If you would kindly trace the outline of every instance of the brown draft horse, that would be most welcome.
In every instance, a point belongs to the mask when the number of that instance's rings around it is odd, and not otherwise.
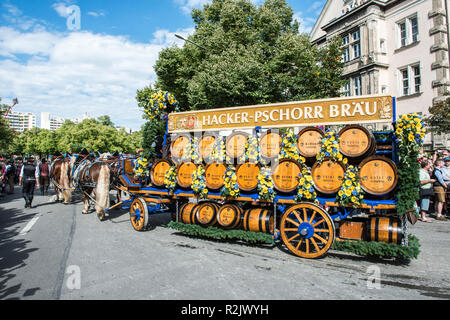
[[[84,206],[82,213],[86,215],[89,211],[90,203],[92,200],[95,204],[95,208],[97,215],[100,220],[104,220],[105,216],[105,210],[110,206],[110,198],[109,196],[110,186],[112,182],[112,178],[110,166],[106,161],[102,161],[106,158],[102,156],[99,160],[93,163],[87,162],[76,171],[75,182],[82,192],[82,198]]]
[[[50,172],[50,178],[54,185],[55,190],[57,194],[57,201],[62,202],[63,200],[65,205],[69,204],[72,196],[72,190],[70,184],[70,159],[66,157],[59,157],[52,162]]]

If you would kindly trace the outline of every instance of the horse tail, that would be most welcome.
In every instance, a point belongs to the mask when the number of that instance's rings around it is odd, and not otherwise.
[[[61,164],[60,177],[60,184],[62,188],[64,188],[62,191],[64,199],[64,203],[68,204],[70,202],[71,196],[71,191],[67,189],[71,188],[70,187],[69,180],[69,164],[65,161],[64,160]]]
[[[110,177],[110,167],[106,164],[101,164],[100,169],[99,175],[96,188],[96,203],[95,208],[97,213],[104,213],[105,209],[109,207],[110,199],[109,200]]]

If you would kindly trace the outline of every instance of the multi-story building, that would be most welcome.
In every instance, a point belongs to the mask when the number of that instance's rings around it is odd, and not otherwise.
[[[28,112],[18,112],[10,111],[6,118],[8,121],[11,129],[17,132],[24,132],[25,130],[29,130],[36,127],[36,116],[34,113]]]
[[[375,94],[388,94],[396,97],[397,117],[402,114],[413,112],[428,114],[428,108],[449,94],[449,36],[447,19],[448,15],[448,0],[328,0],[310,34],[310,40],[320,47],[337,35],[343,39],[343,59],[345,63],[343,76],[347,81],[343,91],[344,95],[353,96]],[[433,148],[450,146],[446,138],[428,134],[425,141],[426,146]],[[391,124],[380,124],[376,129],[386,129]]]
[[[66,120],[66,119],[59,117],[51,117],[49,112],[41,112],[41,128],[49,130],[54,131],[60,128]]]
[[[58,129],[63,125],[66,120],[70,120],[76,124],[82,123],[81,122],[86,119],[90,119],[91,117],[86,113],[80,118],[68,119],[56,116],[51,116],[50,112],[41,112],[41,127],[42,129],[46,129],[54,131]]]

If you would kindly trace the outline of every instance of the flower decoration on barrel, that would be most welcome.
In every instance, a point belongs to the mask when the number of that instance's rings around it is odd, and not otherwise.
[[[359,179],[359,168],[352,165],[350,165],[344,174],[343,181],[342,185],[336,197],[337,202],[341,205],[346,206],[357,207],[361,205],[361,202],[364,197],[364,193],[361,187]]]
[[[316,159],[320,164],[326,158],[330,158],[336,161],[342,161],[345,166],[348,162],[348,159],[344,157],[340,151],[339,146],[339,137],[336,133],[331,131],[327,131],[322,141],[321,146],[321,150],[316,157]]]
[[[217,138],[212,149],[210,160],[211,162],[222,163],[226,160],[228,162],[226,163],[231,162],[231,158],[226,155],[225,137],[220,137],[218,138]]]
[[[260,140],[258,136],[251,136],[247,141],[245,145],[245,150],[244,154],[240,157],[239,161],[242,163],[246,162],[255,163],[259,163],[261,160],[259,141]]]
[[[426,131],[422,124],[422,117],[416,113],[403,115],[400,119],[396,121],[395,126],[395,136],[396,140],[399,144],[400,148],[404,147],[408,149],[413,150],[417,152],[422,147]]]
[[[135,165],[133,169],[134,174],[139,178],[149,176],[149,171],[150,171],[148,159],[147,159],[143,157],[140,157],[136,159],[134,163]]]
[[[179,111],[179,103],[172,94],[166,91],[160,90],[152,94],[150,99],[144,103],[144,112],[148,115],[150,119],[154,120],[155,119],[160,119],[161,115],[166,114],[172,112]]]
[[[307,201],[312,202],[319,204],[317,199],[317,194],[314,187],[314,183],[311,174],[310,168],[306,166],[302,166],[302,172],[298,176],[299,182],[295,198],[297,202]]]
[[[191,187],[194,193],[201,198],[207,198],[208,192],[208,191],[205,180],[205,170],[203,165],[199,165],[192,175],[192,185]]]
[[[198,137],[194,137],[189,141],[191,142],[187,143],[184,149],[182,159],[183,162],[192,162],[195,164],[201,164],[203,160],[197,151],[198,149]]]
[[[305,163],[305,158],[300,155],[296,146],[296,140],[297,138],[293,131],[288,129],[283,135],[282,138],[280,156],[279,154],[279,159],[292,159],[297,161],[301,163]]]
[[[166,172],[165,176],[164,183],[167,189],[171,192],[172,192],[175,190],[177,183],[177,177],[176,166],[171,166],[171,168]]]
[[[274,200],[276,196],[276,193],[274,189],[274,185],[271,176],[272,176],[270,168],[264,167],[262,167],[258,175],[258,185],[257,189],[258,191],[259,199],[263,200],[270,201]]]
[[[235,167],[231,166],[230,167],[229,166],[225,172],[225,174],[224,185],[221,190],[222,197],[227,198],[237,198],[240,194],[240,190],[239,186],[237,182],[237,177],[235,171]]]

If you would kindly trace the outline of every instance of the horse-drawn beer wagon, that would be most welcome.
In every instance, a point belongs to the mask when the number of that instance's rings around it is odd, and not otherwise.
[[[153,213],[172,212],[171,227],[190,234],[206,235],[210,231],[221,234],[222,238],[235,238],[243,240],[267,239],[271,242],[281,241],[291,253],[304,258],[319,258],[336,244],[347,242],[370,243],[384,243],[401,247],[409,246],[406,217],[397,215],[398,165],[398,147],[395,130],[375,131],[377,123],[395,126],[395,97],[375,95],[373,96],[349,97],[186,112],[175,112],[168,114],[165,144],[170,144],[170,154],[164,158],[148,160],[141,158],[120,157],[122,190],[130,193],[130,198],[122,202],[129,209],[131,223],[134,229],[140,231],[146,229]],[[148,180],[137,177],[148,167]]]

